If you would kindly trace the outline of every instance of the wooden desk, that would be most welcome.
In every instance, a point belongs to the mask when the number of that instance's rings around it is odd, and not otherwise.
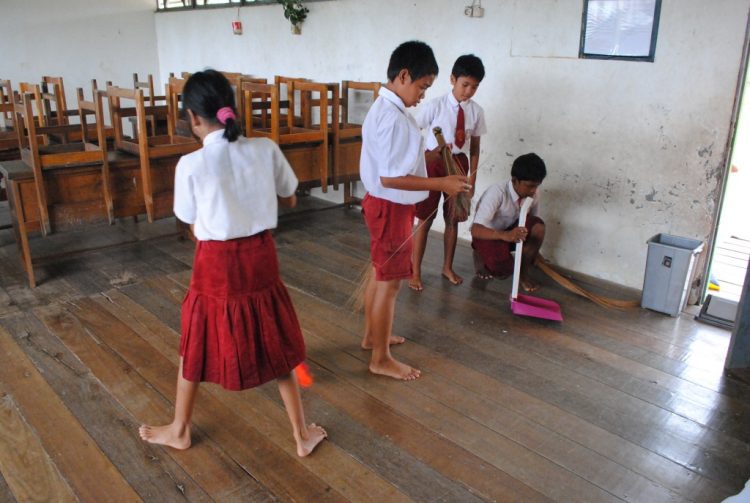
[[[47,171],[47,191],[50,223],[55,232],[63,231],[107,222],[105,206],[101,188],[101,169],[98,165],[55,169]],[[41,232],[41,222],[33,172],[31,168],[20,160],[0,162],[0,173],[5,179],[13,227],[22,262],[32,288],[36,286],[29,240],[30,234]],[[115,217],[119,218],[145,214],[146,210],[141,182],[139,157],[119,152],[109,152],[110,174]],[[152,166],[154,196],[154,211],[156,218],[172,217],[174,172],[178,157],[171,157],[153,161]]]

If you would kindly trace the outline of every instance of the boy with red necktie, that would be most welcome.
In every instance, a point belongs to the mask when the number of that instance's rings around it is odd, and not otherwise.
[[[446,142],[450,145],[457,167],[465,174],[469,174],[469,185],[475,186],[480,147],[480,136],[486,133],[486,128],[483,109],[472,98],[484,76],[485,72],[481,59],[473,55],[462,55],[455,61],[451,74],[450,81],[453,86],[451,92],[427,103],[419,112],[417,122],[420,128],[428,130],[425,156],[428,177],[442,177],[448,173],[440,155],[436,138],[432,132],[434,127],[440,127]],[[412,260],[414,273],[409,283],[411,289],[418,292],[422,291],[421,266],[428,234],[437,212],[441,195],[440,191],[430,191],[428,198],[417,204],[416,215],[420,222],[415,233]],[[443,206],[443,216],[445,221],[444,242],[444,260],[441,275],[455,285],[461,284],[463,280],[452,268],[458,233],[458,223],[468,220],[468,213],[461,214],[451,209],[451,204],[445,194]],[[473,188],[469,196],[473,196]]]

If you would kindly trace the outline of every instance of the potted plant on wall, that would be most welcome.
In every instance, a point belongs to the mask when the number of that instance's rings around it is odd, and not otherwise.
[[[278,2],[282,4],[284,11],[284,17],[290,21],[292,25],[292,34],[301,34],[301,24],[306,19],[309,9],[303,5],[303,0],[278,0]]]

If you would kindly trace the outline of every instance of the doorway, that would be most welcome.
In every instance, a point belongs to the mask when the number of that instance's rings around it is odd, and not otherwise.
[[[750,91],[750,81],[747,77],[747,63],[740,92],[738,117],[731,148],[729,167],[725,181],[717,225],[703,298],[709,295],[737,303],[739,302],[750,256]]]

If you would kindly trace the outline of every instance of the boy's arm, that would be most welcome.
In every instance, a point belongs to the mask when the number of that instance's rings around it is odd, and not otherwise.
[[[297,202],[296,194],[292,194],[291,196],[285,197],[277,196],[278,201],[280,205],[285,207],[288,208],[293,208],[296,206]]]
[[[440,191],[452,196],[462,192],[468,192],[472,187],[468,182],[467,176],[454,175],[443,177],[428,178],[411,175],[397,177],[380,177],[382,187],[402,190],[419,191]]]
[[[492,229],[478,223],[474,223],[471,228],[471,234],[472,238],[487,240],[500,240],[508,242],[513,242],[524,241],[529,231],[524,227],[517,227],[513,229],[504,231],[500,231]]]

